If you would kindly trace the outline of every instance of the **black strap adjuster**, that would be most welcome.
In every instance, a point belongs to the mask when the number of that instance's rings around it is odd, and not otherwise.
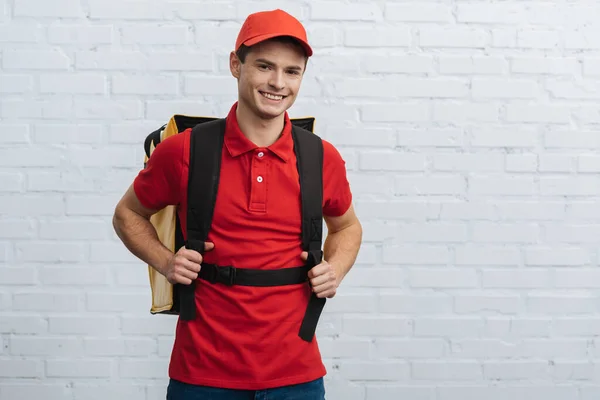
[[[213,284],[220,283],[228,286],[232,286],[235,284],[236,280],[237,271],[235,267],[229,266],[219,266],[212,264],[203,264],[201,269],[208,269],[207,273],[203,274],[204,278],[209,282]]]

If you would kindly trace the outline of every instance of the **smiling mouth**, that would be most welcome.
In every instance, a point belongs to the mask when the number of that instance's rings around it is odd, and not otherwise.
[[[271,100],[279,101],[283,99],[288,96],[276,95],[270,93],[259,91],[260,94],[264,97]]]

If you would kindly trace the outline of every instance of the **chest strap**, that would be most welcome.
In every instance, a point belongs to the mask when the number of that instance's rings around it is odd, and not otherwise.
[[[213,284],[218,283],[230,286],[236,285],[260,287],[279,286],[301,284],[306,282],[308,269],[304,266],[270,270],[247,269],[230,266],[218,266],[214,264],[209,264],[203,263],[198,277],[203,280]]]

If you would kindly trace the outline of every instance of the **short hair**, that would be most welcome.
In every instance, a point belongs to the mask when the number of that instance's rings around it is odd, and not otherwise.
[[[308,60],[308,56],[304,48],[297,39],[289,36],[278,36],[266,41],[272,41],[295,46],[300,50],[301,50],[305,57],[305,67]],[[253,47],[254,46],[247,46],[242,44],[239,49],[235,52],[241,63],[244,63],[248,54],[249,54]]]

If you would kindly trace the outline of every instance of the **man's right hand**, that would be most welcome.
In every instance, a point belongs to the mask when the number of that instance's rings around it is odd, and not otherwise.
[[[163,274],[171,284],[178,284],[176,283],[187,285],[191,284],[193,280],[197,279],[203,260],[203,256],[195,250],[185,249],[187,248],[183,247],[169,259],[166,270]],[[214,244],[211,242],[205,242],[205,251],[209,251],[214,248]]]

